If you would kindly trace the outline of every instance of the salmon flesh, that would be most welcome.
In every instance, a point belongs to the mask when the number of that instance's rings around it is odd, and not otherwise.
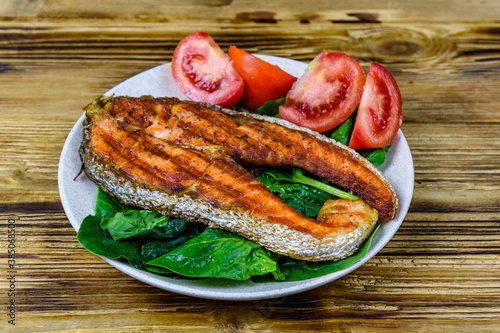
[[[298,259],[319,261],[344,259],[355,252],[372,231],[377,218],[355,228],[344,229],[336,225],[303,216],[274,195],[244,167],[248,165],[278,168],[289,166],[300,167],[351,191],[377,211],[380,218],[393,218],[397,209],[397,200],[394,190],[380,171],[353,150],[322,135],[280,119],[234,111],[207,104],[182,101],[175,98],[154,98],[150,96],[137,97],[100,97],[85,108],[86,115],[80,152],[85,172],[99,187],[127,205],[131,205],[192,221],[202,222],[211,227],[233,231],[277,253]]]

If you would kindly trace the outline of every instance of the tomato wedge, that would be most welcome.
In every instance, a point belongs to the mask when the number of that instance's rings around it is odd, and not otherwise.
[[[297,78],[287,73],[278,67],[267,62],[245,51],[241,50],[234,46],[230,46],[228,53],[229,57],[233,60],[234,65],[243,78],[244,82],[244,87],[243,94],[238,104],[247,109],[253,112],[268,101],[276,100],[285,96]]]
[[[174,52],[171,65],[173,78],[180,90],[190,99],[194,101],[219,105],[223,107],[231,107],[235,105],[241,97],[243,92],[243,79],[234,66],[230,58],[208,34],[203,32],[198,32],[187,36],[180,41]]]
[[[331,129],[345,121],[355,110],[361,98],[365,77],[363,70],[356,60],[343,53],[329,53],[324,51],[309,64],[304,73],[295,83],[287,95],[285,104],[281,106],[279,111],[282,118],[300,126],[306,127],[319,132],[324,132]]]
[[[379,64],[372,63],[370,67],[360,104],[358,110],[354,126],[349,145],[352,149],[375,148],[379,148],[388,146],[397,133],[402,123],[402,100],[399,88],[395,80],[389,71]]]

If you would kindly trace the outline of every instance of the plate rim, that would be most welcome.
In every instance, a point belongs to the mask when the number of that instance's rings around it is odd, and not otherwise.
[[[406,175],[410,177],[406,183],[411,186],[409,197],[402,203],[400,197],[400,206],[394,220],[399,217],[399,222],[392,226],[391,234],[382,241],[372,243],[366,256],[357,262],[343,270],[318,277],[301,281],[255,283],[249,280],[235,282],[231,280],[230,284],[240,288],[252,285],[251,289],[255,289],[255,286],[272,285],[280,286],[276,289],[264,288],[256,288],[260,290],[237,292],[231,288],[221,287],[214,288],[201,284],[195,280],[173,279],[137,269],[126,263],[104,257],[100,257],[114,267],[124,273],[142,282],[167,291],[189,296],[208,299],[241,301],[242,300],[257,300],[288,296],[313,289],[334,281],[354,271],[379,253],[393,237],[403,222],[410,206],[414,188],[414,171],[412,155],[408,144],[400,128],[395,138],[398,142],[397,145],[402,149],[407,152],[410,158],[407,162],[411,172]],[[75,211],[71,205],[66,186],[67,178],[65,172],[68,157],[74,152],[75,136],[81,135],[82,129],[82,123],[86,113],[83,113],[71,129],[65,141],[60,157],[58,169],[58,187],[62,205],[67,216],[74,229],[78,231],[81,221],[75,216]],[[137,74],[123,81],[106,92],[105,96],[115,94],[132,82],[144,76],[154,74],[158,71],[169,69],[171,63],[165,63]],[[271,63],[281,65],[286,64],[297,67],[303,71],[308,64],[295,60],[267,55],[254,54]],[[84,173],[78,177],[89,178]],[[214,279],[206,279],[203,281],[211,281]],[[94,214],[93,210],[87,214]],[[179,283],[183,281],[188,283]]]

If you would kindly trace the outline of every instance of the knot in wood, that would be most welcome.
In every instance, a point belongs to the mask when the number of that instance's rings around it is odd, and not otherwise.
[[[378,44],[375,48],[378,53],[384,56],[393,57],[404,57],[411,56],[417,54],[421,50],[421,46],[416,43],[410,41],[400,40],[387,40],[389,41],[384,41]]]

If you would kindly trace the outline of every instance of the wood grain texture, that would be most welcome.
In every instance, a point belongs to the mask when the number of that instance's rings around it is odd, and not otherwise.
[[[95,0],[80,1],[62,0],[4,0],[4,4],[0,10],[0,17],[11,19],[99,19],[173,22],[199,21],[222,22],[229,21],[235,24],[248,22],[269,23],[278,23],[284,21],[315,22],[327,21],[356,23],[361,21],[378,22],[421,21],[425,22],[484,21],[494,21],[498,19],[498,4],[495,0],[475,1],[458,0],[453,2],[424,0],[418,2],[405,0],[383,0],[375,2],[369,0],[347,1],[316,0],[312,6],[309,0],[289,1],[281,0],[273,1],[251,0],[171,0],[167,1],[147,0],[143,1],[121,0],[117,4]]]
[[[0,331],[27,332],[317,332],[386,332],[390,331],[433,332],[497,332],[500,325],[500,116],[497,99],[500,93],[500,4],[496,1],[373,1],[316,2],[312,7],[309,1],[248,1],[208,0],[121,2],[50,0],[46,1],[6,0],[0,7],[0,206],[0,307]],[[129,77],[170,60],[176,44],[183,36],[199,30],[208,31],[225,50],[233,43],[250,52],[281,56],[308,62],[323,49],[348,53],[359,61],[366,71],[373,60],[387,67],[399,83],[404,100],[404,123],[402,129],[413,153],[415,172],[415,188],[410,211],[398,233],[376,257],[346,277],[305,293],[272,300],[231,302],[198,299],[163,291],[130,278],[81,247],[60,203],[57,182],[58,161],[64,141],[87,103]],[[16,298],[17,306],[16,327],[7,324],[8,301],[7,233],[9,220],[16,222]]]

